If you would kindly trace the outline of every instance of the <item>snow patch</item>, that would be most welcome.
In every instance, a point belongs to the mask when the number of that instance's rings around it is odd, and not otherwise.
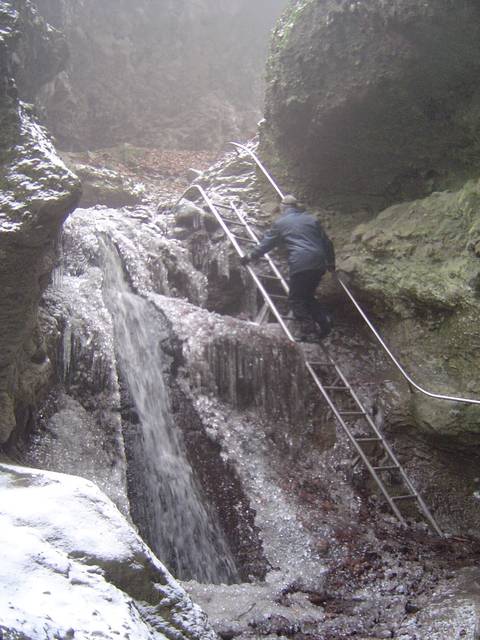
[[[206,624],[204,615],[140,539],[117,509],[93,483],[77,477],[0,464],[0,631],[36,638],[131,638],[135,640],[173,638],[196,638],[211,640],[215,637]]]

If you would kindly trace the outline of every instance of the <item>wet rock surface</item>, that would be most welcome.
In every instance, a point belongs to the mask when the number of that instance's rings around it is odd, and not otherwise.
[[[16,423],[20,430],[24,428],[30,417],[37,398],[47,386],[51,372],[38,324],[38,302],[49,280],[53,265],[56,243],[62,222],[78,201],[80,190],[78,181],[57,156],[46,133],[38,124],[28,106],[21,101],[14,76],[22,62],[33,67],[22,67],[24,73],[36,74],[34,44],[39,40],[46,49],[50,45],[56,52],[56,42],[29,2],[3,2],[1,8],[3,26],[0,39],[0,181],[1,189],[0,244],[2,259],[0,277],[3,294],[0,309],[2,336],[0,340],[0,443],[6,443]],[[46,55],[39,80],[56,71],[55,64],[52,69],[46,62],[59,61],[53,53],[51,58]]]
[[[412,0],[396,0],[388,3],[345,0],[303,0],[291,4],[274,32],[268,68],[265,122],[262,128],[262,148],[269,165],[280,176],[283,169],[290,175],[290,183],[310,197],[338,209],[354,210],[367,206],[377,211],[392,203],[421,196],[435,190],[461,185],[466,178],[478,175],[477,135],[479,11],[477,2],[442,0],[417,3]]]

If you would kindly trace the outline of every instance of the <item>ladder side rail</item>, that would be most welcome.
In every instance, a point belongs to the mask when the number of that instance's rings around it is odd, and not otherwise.
[[[380,438],[382,447],[384,448],[388,456],[396,466],[406,486],[416,498],[424,515],[441,538],[443,534],[422,497],[417,490],[411,481],[390,445],[374,422],[370,414],[365,409],[363,404],[347,380],[338,366],[334,362],[330,356],[324,351],[329,359],[335,367],[336,372],[342,381],[344,385],[348,387],[350,394],[359,408],[364,412],[364,416],[374,433]]]
[[[343,281],[337,276],[338,280],[345,292],[360,314],[375,337],[406,381],[415,389],[425,395],[436,399],[455,402],[480,405],[480,400],[471,398],[459,397],[435,393],[425,389],[415,382],[400,364],[372,324],[359,304]],[[256,154],[246,146],[238,143],[232,142],[231,144],[251,156],[254,161],[264,174],[279,196],[283,199],[284,195]]]
[[[279,279],[284,290],[288,294],[289,292],[289,288],[287,283],[280,271],[275,264],[271,258],[268,253],[264,255],[269,265],[274,273]],[[244,225],[251,238],[256,241],[257,244],[260,244],[260,240],[242,214],[238,209],[232,201],[231,203],[232,207],[237,215],[239,219]]]
[[[320,380],[309,362],[305,361],[306,366],[310,374],[334,415],[358,453],[377,485],[380,489],[392,510],[402,525],[406,526],[406,521],[388,492],[383,482],[373,467],[362,448],[356,440],[329,395],[324,388]]]

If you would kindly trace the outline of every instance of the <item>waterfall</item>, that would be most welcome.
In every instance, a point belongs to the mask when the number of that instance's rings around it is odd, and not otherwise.
[[[151,303],[133,292],[126,280],[118,253],[111,242],[103,241],[105,278],[103,296],[112,318],[119,370],[137,414],[139,432],[136,437],[141,446],[142,486],[148,506],[144,511],[150,538],[148,542],[158,556],[178,578],[213,583],[230,583],[239,581],[235,565],[214,514],[204,503],[187,459],[181,435],[176,427],[169,406],[169,397],[163,374],[161,342],[161,329],[158,312]]]

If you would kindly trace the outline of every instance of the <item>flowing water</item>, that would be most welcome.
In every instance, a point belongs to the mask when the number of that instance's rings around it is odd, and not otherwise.
[[[143,459],[142,477],[148,496],[148,507],[149,530],[154,532],[154,540],[149,541],[155,552],[177,577],[215,583],[238,581],[235,565],[221,531],[208,507],[204,505],[186,456],[181,438],[169,409],[169,399],[162,369],[163,354],[160,346],[159,329],[155,319],[158,313],[148,301],[132,292],[125,278],[118,253],[112,245],[104,242],[105,268],[104,296],[113,321],[116,349],[119,367],[138,416]]]

